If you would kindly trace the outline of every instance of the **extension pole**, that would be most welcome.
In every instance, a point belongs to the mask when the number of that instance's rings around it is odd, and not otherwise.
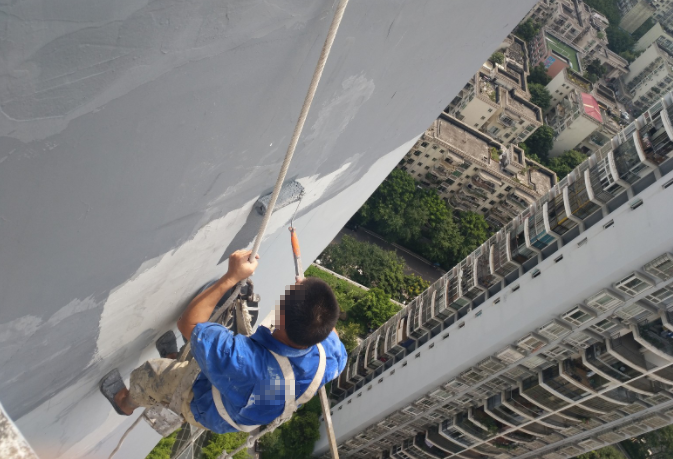
[[[276,182],[264,217],[255,240],[253,246],[249,261],[252,262],[257,254],[281,189],[303,128],[325,66],[346,8],[349,0],[341,0],[338,4],[317,64],[296,125]]]
[[[319,390],[319,397],[321,404],[322,411],[325,422],[325,427],[331,452],[332,458],[337,459],[339,458],[337,447],[336,438],[333,428],[331,416],[331,408],[329,400],[326,393],[325,387],[321,386]],[[291,242],[295,265],[295,274],[298,281],[304,279],[301,260],[300,249],[298,238],[295,230],[292,226],[289,228],[291,235]]]

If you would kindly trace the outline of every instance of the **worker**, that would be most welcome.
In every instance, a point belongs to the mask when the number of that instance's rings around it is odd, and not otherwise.
[[[193,299],[177,322],[178,328],[186,340],[190,340],[193,360],[182,362],[168,358],[149,360],[131,373],[130,388],[126,388],[117,370],[113,370],[101,380],[100,389],[120,415],[131,415],[136,408],[158,405],[169,406],[191,424],[219,433],[242,431],[248,432],[288,414],[287,410],[303,393],[312,397],[322,385],[336,378],[346,365],[347,353],[334,328],[340,312],[335,295],[325,282],[317,278],[300,279],[281,297],[273,330],[260,326],[252,336],[236,335],[222,325],[208,321],[222,296],[239,282],[251,276],[257,267],[258,260],[248,261],[251,252],[238,250],[229,257],[228,271],[225,275]],[[177,346],[171,342],[164,349],[164,355],[174,357]]]

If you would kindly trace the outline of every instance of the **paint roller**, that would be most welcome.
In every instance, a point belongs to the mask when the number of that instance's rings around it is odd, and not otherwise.
[[[293,180],[293,181],[283,184],[279,193],[274,209],[277,210],[298,201],[303,196],[305,191],[303,186],[298,182]],[[254,207],[261,215],[265,215],[271,198],[271,193],[270,193],[258,199],[254,206]]]

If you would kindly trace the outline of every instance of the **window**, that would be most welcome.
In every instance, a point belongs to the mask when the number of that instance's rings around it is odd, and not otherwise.
[[[481,116],[481,120],[485,120],[486,117],[485,116]]]
[[[636,272],[634,272],[617,283],[615,284],[615,288],[629,295],[630,296],[634,296],[643,291],[653,286],[653,284],[643,276]]]
[[[418,177],[422,177],[422,174],[420,173],[416,175],[418,175]]]
[[[494,205],[495,203],[495,201],[491,200],[489,203],[489,205]]]
[[[489,108],[488,111],[490,113],[494,110],[491,108]]]
[[[506,133],[504,136],[504,138],[508,138],[512,135],[510,133]]]
[[[432,145],[432,148],[435,150],[439,149],[438,148],[438,146],[436,145]]]
[[[432,158],[433,163],[434,162],[437,161],[437,158]]]
[[[605,312],[609,310],[618,306],[622,305],[623,303],[616,295],[605,289],[587,299],[586,302],[587,305],[602,312]]]
[[[609,320],[605,319],[595,324],[590,327],[593,331],[595,331],[599,333],[604,333],[617,326],[617,325]]]
[[[474,127],[479,127],[479,125],[480,124],[476,123],[475,122]]]
[[[519,125],[523,125],[525,122],[525,120],[520,120],[519,123]]]
[[[486,212],[489,210],[486,208],[482,208],[481,211],[485,213]]]
[[[547,344],[545,341],[543,341],[534,335],[530,334],[517,342],[517,347],[526,351],[533,352]]]
[[[503,193],[499,193],[497,196],[497,198],[503,198],[504,196],[504,194]]]
[[[422,162],[418,162],[417,164],[418,166],[422,166],[424,164]]]
[[[510,186],[509,186],[505,188],[505,191],[508,192],[513,188]]]
[[[427,147],[429,145],[428,142],[424,142],[420,145],[423,147]]]
[[[592,316],[578,307],[575,307],[561,317],[564,319],[564,320],[576,326],[579,326],[584,323],[592,319]]]
[[[414,150],[414,154],[415,156],[419,156],[421,155],[421,151],[416,150],[415,152]]]
[[[425,154],[426,159],[427,158],[431,156],[429,154]]]
[[[425,166],[425,170],[429,170],[430,168],[430,166]]]
[[[415,170],[411,170],[411,172],[413,175],[416,171]]]

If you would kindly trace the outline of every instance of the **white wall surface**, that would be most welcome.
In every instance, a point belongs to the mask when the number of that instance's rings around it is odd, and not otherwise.
[[[178,0],[28,0],[0,4],[0,368],[0,401],[42,458],[105,458],[131,419],[116,416],[96,389],[99,377],[116,366],[126,375],[143,360],[155,356],[154,339],[169,328],[200,286],[227,270],[221,256],[250,244],[261,218],[249,213],[254,200],[271,190],[332,16],[334,1]],[[297,222],[305,265],[314,259],[521,18],[535,1],[461,0],[353,0],[346,12],[288,177],[301,180],[307,190]],[[262,263],[255,277],[265,315],[293,277],[287,225],[293,208],[277,212],[261,249]],[[158,439],[143,426],[128,439],[120,457],[142,458]]]

